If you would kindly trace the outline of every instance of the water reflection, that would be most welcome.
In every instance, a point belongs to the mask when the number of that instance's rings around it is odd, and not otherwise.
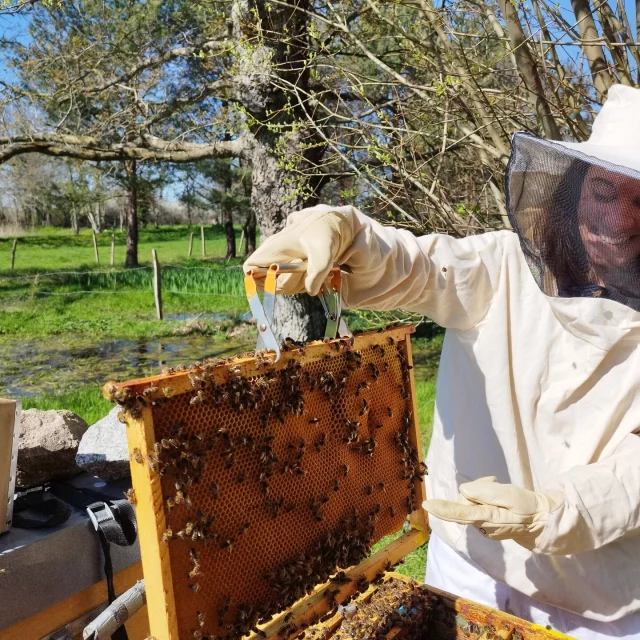
[[[251,348],[247,343],[224,341],[214,341],[211,336],[193,335],[175,336],[149,340],[122,340],[75,346],[56,345],[53,341],[21,340],[14,345],[0,345],[0,393],[17,396],[32,396],[47,392],[64,392],[86,384],[101,384],[109,380],[125,380],[159,373],[162,367],[189,363],[211,357],[234,354]]]

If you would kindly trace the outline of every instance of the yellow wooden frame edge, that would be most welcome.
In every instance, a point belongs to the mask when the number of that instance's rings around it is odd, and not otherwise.
[[[153,446],[155,442],[151,407],[147,407],[142,410],[140,418],[133,418],[127,413],[127,438],[129,450],[132,484],[135,495],[136,509],[142,566],[145,580],[145,586],[149,621],[150,635],[160,640],[179,640],[168,545],[162,541],[162,533],[166,528],[165,514],[159,474],[153,472],[148,463],[148,456],[154,452]]]

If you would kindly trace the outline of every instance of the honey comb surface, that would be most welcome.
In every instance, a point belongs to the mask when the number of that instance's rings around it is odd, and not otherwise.
[[[421,488],[418,480],[408,333],[412,329],[404,327],[380,333],[359,335],[351,348],[344,339],[289,349],[276,365],[256,363],[255,359],[193,368],[175,393],[176,375],[152,379],[146,386],[153,398],[152,425],[159,459],[149,461],[159,473],[167,528],[165,537],[169,552],[179,637],[237,637],[274,613],[282,610],[337,568],[357,562],[378,539],[399,529],[410,510],[420,504]],[[145,387],[145,381],[134,381],[136,392]]]

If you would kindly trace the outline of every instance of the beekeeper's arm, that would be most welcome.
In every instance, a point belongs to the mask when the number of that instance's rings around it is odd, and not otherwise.
[[[288,295],[306,290],[313,295],[317,294],[333,263],[348,265],[352,273],[343,277],[343,300],[348,307],[379,310],[402,309],[426,315],[446,328],[465,329],[472,327],[486,314],[498,282],[502,252],[499,234],[484,234],[461,239],[438,234],[416,237],[408,231],[383,226],[350,206],[338,207],[319,205],[290,215],[286,227],[280,232],[266,239],[245,264],[245,270],[253,265],[264,266],[277,262],[308,260],[307,275],[293,274],[279,277],[279,289]]]
[[[621,444],[613,455],[593,464],[578,466],[556,477],[544,490],[530,491],[514,485],[497,483],[493,476],[460,485],[460,501],[426,500],[423,506],[433,516],[446,520],[475,526],[487,537],[500,540],[511,539],[529,549],[550,555],[568,555],[596,549],[621,538],[640,535],[640,436],[631,433]]]

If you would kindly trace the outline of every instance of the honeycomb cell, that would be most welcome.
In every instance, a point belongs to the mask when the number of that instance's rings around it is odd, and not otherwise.
[[[419,505],[421,472],[415,422],[413,381],[410,369],[410,326],[358,335],[351,347],[346,339],[314,343],[284,352],[277,364],[264,364],[261,358],[205,363],[178,374],[127,383],[118,387],[138,388],[151,384],[160,389],[152,405],[152,421],[144,426],[156,444],[167,528],[166,533],[180,638],[191,638],[194,630],[213,637],[235,639],[291,604],[302,593],[337,569],[336,564],[360,558],[380,538],[399,529],[408,513]],[[162,389],[169,386],[181,389],[167,397]],[[338,544],[345,548],[341,553],[331,551]]]

